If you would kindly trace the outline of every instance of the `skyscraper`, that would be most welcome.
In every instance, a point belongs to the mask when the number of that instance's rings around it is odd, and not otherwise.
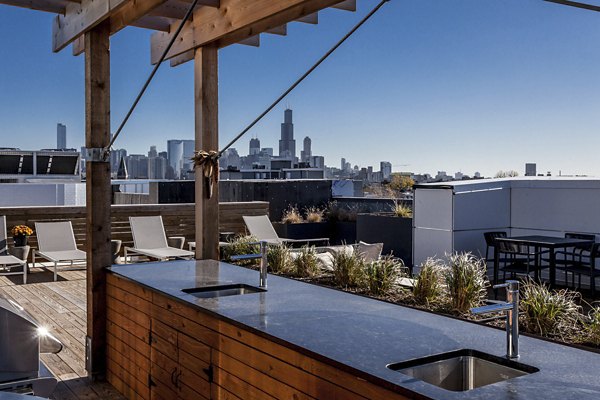
[[[195,140],[174,140],[167,140],[168,162],[169,166],[173,172],[175,179],[179,179],[184,178],[184,173],[192,169],[192,163],[191,159],[193,156],[195,148]]]
[[[260,152],[260,140],[257,138],[252,138],[250,139],[249,148],[249,155],[258,155]]]
[[[181,171],[183,167],[183,153],[184,155],[183,142],[180,140],[168,140],[167,145],[168,159],[168,163],[172,170],[174,175],[174,179],[179,179],[181,175]]]
[[[537,167],[536,163],[526,163],[525,166],[525,176],[536,176],[537,174]]]
[[[380,164],[380,170],[382,174],[382,179],[386,181],[390,179],[390,177],[392,170],[392,164],[389,162],[385,161],[381,161]]]
[[[279,156],[289,158],[295,161],[296,155],[296,145],[293,134],[292,110],[287,108],[284,112],[284,121],[281,125],[281,138],[279,142]]]
[[[66,142],[67,144],[66,131],[66,125],[60,124],[62,123],[57,123],[57,149],[66,149],[67,147]]]
[[[309,162],[310,164],[312,153],[311,148],[311,144],[312,142],[310,138],[311,137],[306,136],[304,139],[303,144],[303,149],[301,152],[301,161],[304,162]]]

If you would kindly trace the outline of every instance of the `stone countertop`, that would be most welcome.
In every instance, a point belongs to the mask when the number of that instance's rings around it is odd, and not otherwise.
[[[525,336],[520,337],[520,362],[538,368],[539,372],[464,392],[448,391],[386,368],[389,364],[460,349],[472,349],[503,357],[506,350],[506,333],[501,330],[392,304],[269,274],[268,292],[217,298],[201,299],[181,291],[182,289],[233,283],[240,283],[258,286],[259,272],[212,260],[198,261],[193,260],[123,265],[110,267],[112,272],[149,288],[173,297],[268,338],[335,366],[348,370],[372,382],[407,395],[407,390],[411,393],[435,399],[545,399],[600,399],[600,354],[572,348]]]

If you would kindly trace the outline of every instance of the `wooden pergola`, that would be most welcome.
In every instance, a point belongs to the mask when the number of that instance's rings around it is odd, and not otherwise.
[[[52,24],[53,51],[58,52],[72,44],[73,55],[85,54],[85,147],[99,151],[109,145],[111,136],[110,117],[110,36],[129,26],[155,30],[151,38],[151,60],[156,64],[194,0],[0,0],[0,4],[4,4],[57,14]],[[295,21],[313,24],[318,23],[318,11],[330,7],[351,11],[356,10],[356,0],[199,0],[192,14],[166,57],[172,67],[194,60],[195,141],[197,150],[218,150],[218,49],[235,43],[258,46],[261,32],[286,36],[288,23]],[[105,370],[106,320],[106,278],[104,268],[111,265],[111,177],[110,164],[100,158],[87,161],[86,199],[87,203],[87,369],[92,377],[103,377]],[[206,196],[201,173],[196,173],[196,259],[218,259],[218,186],[210,199]]]

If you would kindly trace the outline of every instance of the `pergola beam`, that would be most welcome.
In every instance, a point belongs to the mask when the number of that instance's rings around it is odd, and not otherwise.
[[[195,11],[193,21],[187,22],[179,37],[167,55],[167,59],[171,58],[196,48],[215,43],[219,48],[232,44],[313,13],[341,2],[340,0],[255,0],[251,1],[243,0],[222,0],[219,9],[206,7]],[[153,35],[151,41],[151,57],[152,63],[156,63],[169,42],[171,33],[158,32]]]
[[[2,4],[35,10],[48,12],[61,14],[65,12],[66,7],[69,2],[65,1],[49,0],[0,0],[0,4]]]
[[[80,36],[89,31],[109,17],[113,13],[126,4],[130,0],[106,0],[102,1],[96,0],[82,0],[81,4],[73,3],[67,5],[65,11],[65,15],[59,15],[55,17],[52,28],[53,32],[53,51],[57,52],[61,50]]]
[[[351,11],[353,12],[357,10],[357,4],[356,0],[345,0],[331,7],[338,9],[347,11]]]

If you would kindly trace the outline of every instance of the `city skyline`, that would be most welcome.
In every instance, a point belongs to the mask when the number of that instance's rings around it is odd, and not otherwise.
[[[539,1],[508,0],[500,2],[422,0],[390,3],[287,99],[296,112],[296,131],[319,141],[320,154],[332,161],[345,157],[357,164],[377,165],[382,158],[417,173],[442,170],[493,175],[499,170],[521,169],[526,162],[536,162],[542,172],[600,175],[594,149],[600,145],[599,128],[600,83],[595,77],[600,58],[593,39],[600,37],[599,14]],[[0,134],[15,141],[5,145],[23,148],[53,147],[56,122],[64,123],[69,128],[69,147],[79,148],[84,142],[83,57],[73,57],[69,49],[54,55],[50,50],[52,15],[0,5],[0,34],[8,39],[0,52],[4,61],[0,68],[0,118],[3,122]],[[234,45],[220,51],[220,144],[225,144],[369,10],[375,2],[363,0],[355,14],[330,9],[322,13],[320,25],[290,24],[286,38],[263,34],[260,48]],[[193,111],[192,64],[188,63],[176,68],[163,67],[115,146],[143,154],[151,144],[163,143],[170,136],[193,140]],[[115,130],[149,71],[148,31],[129,27],[112,38],[112,126]],[[281,105],[250,132],[271,144],[279,135]],[[19,26],[30,26],[27,35],[16,35]],[[569,149],[577,157],[564,157],[566,138]]]

